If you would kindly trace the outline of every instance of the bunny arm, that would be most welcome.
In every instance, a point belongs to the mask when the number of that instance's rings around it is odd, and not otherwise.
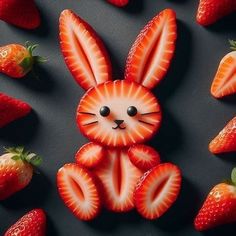
[[[75,156],[76,160],[76,163],[79,164],[84,167],[89,168],[87,169],[92,168],[98,165],[104,159],[105,155],[105,150],[103,146],[95,143],[93,141],[82,146],[77,152]]]
[[[146,171],[150,169],[159,164],[160,164],[160,156],[158,152],[153,148],[147,145],[141,144],[135,144],[128,149],[128,155],[131,162],[137,167],[142,170]]]

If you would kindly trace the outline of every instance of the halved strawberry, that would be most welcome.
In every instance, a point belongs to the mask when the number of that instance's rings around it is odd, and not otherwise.
[[[111,72],[110,60],[109,59],[104,46],[92,28],[84,21],[80,17],[76,15],[70,10],[64,10],[61,14],[59,22],[60,39],[61,49],[64,56],[65,61],[70,71],[80,86],[87,90],[88,89],[106,81],[110,80]]]
[[[104,203],[106,207],[110,210],[118,212],[125,212],[130,210],[134,207],[133,194],[136,184],[138,180],[142,174],[142,171],[140,170],[131,163],[127,154],[127,150],[108,150],[106,158],[99,167],[94,170],[94,173],[98,176],[102,183],[104,187]]]
[[[211,88],[211,93],[214,97],[219,98],[236,93],[236,41],[230,40],[231,48],[234,51],[227,54],[221,61],[214,79]]]
[[[107,0],[108,2],[116,6],[121,7],[122,7],[128,4],[129,0]]]
[[[91,142],[84,145],[80,148],[76,154],[75,159],[76,157],[76,163],[88,168],[91,168],[96,166],[97,165],[104,159],[105,155],[105,151],[103,147],[103,146]]]
[[[158,218],[164,214],[171,206],[176,200],[179,194],[181,186],[181,174],[180,169],[176,166],[170,163],[165,163],[157,166],[147,172],[141,177],[139,182],[136,187],[134,194],[135,205],[139,213],[145,218],[150,219],[154,219]]]
[[[96,217],[99,212],[101,203],[99,194],[98,189],[95,183],[94,176],[90,172],[76,164],[69,163],[65,165],[58,171],[57,176],[57,187],[60,195],[65,204],[72,212],[76,217],[82,220],[91,220]]]
[[[132,163],[137,167],[145,171],[146,171],[154,167],[159,164],[160,164],[160,156],[158,152],[154,149],[146,145],[141,144],[135,145],[134,145],[128,149],[128,155]]]
[[[127,59],[125,75],[125,79],[128,80],[135,81],[150,89],[157,85],[161,81],[165,75],[168,69],[175,50],[175,43],[177,36],[176,15],[174,11],[170,9],[165,9],[158,15],[153,18],[144,28],[140,33],[137,38],[130,51]]]
[[[210,142],[209,147],[210,152],[216,154],[228,152],[235,152],[236,150],[236,117],[234,117],[219,133],[214,139]]]
[[[162,114],[157,100],[150,90],[134,82],[123,80],[117,80],[115,81],[109,81],[89,90],[81,100],[77,110],[77,123],[82,133],[92,141],[106,146],[115,147],[130,146],[138,143],[142,143],[151,138],[160,127],[161,119]]]

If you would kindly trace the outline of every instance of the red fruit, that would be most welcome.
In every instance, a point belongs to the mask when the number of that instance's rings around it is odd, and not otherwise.
[[[135,81],[150,89],[157,85],[163,78],[167,72],[168,69],[175,50],[175,43],[177,36],[176,15],[174,11],[170,9],[166,9],[158,15],[153,18],[144,28],[140,33],[137,38],[129,53],[128,58],[126,64],[125,79],[132,81]]]
[[[160,164],[160,156],[158,152],[154,149],[146,145],[138,144],[140,145],[135,145],[129,148],[128,153],[128,155],[132,163],[137,167],[145,171],[146,171],[154,167],[159,164]]]
[[[21,218],[13,225],[8,229],[4,235],[5,236],[30,236],[28,235],[37,236],[45,236],[46,234],[46,216],[43,210],[41,209],[35,209],[29,212]]]
[[[32,178],[33,172],[33,166],[38,166],[41,162],[41,158],[36,155],[36,154],[25,151],[23,147],[19,147],[15,148],[10,148],[6,149],[6,153],[0,157],[0,200],[3,200],[7,198],[26,187],[30,182]]]
[[[196,18],[197,22],[201,25],[206,26],[214,23],[221,18],[235,11],[236,11],[236,1],[234,0],[200,0]]]
[[[107,146],[115,147],[130,146],[137,143],[142,143],[151,138],[160,127],[161,116],[162,116],[158,102],[154,95],[146,88],[134,82],[123,80],[118,80],[114,81],[109,81],[89,90],[81,100],[77,110],[77,123],[82,133],[92,141]],[[129,113],[134,109],[135,113]],[[108,113],[103,113],[107,110]]]
[[[96,217],[99,212],[101,203],[99,194],[98,189],[94,180],[94,176],[90,172],[76,164],[69,163],[60,168],[57,174],[57,187],[60,195],[65,204],[77,218],[81,219],[86,221],[91,220]]]
[[[236,151],[236,117],[234,117],[212,141],[210,142],[209,147],[210,152],[216,154],[228,152],[232,152]]]
[[[40,17],[39,12],[34,1],[35,0],[1,0],[0,5],[0,20],[2,20],[6,22],[22,28],[28,29],[32,29],[36,28],[40,25],[41,21]]]
[[[29,105],[26,103],[16,99],[8,96],[2,93],[0,93],[0,128],[12,122],[13,121],[25,116],[30,113],[31,109],[30,105]]]
[[[122,7],[128,4],[129,2],[129,0],[107,0],[108,2],[116,6],[121,7]]]
[[[215,98],[219,98],[236,93],[236,41],[230,40],[231,48],[231,49],[235,50],[235,51],[228,53],[221,61],[214,79],[211,88],[211,93]]]
[[[106,81],[110,80],[111,74],[111,67],[109,58],[103,45],[94,31],[89,25],[78,16],[69,10],[64,10],[61,14],[59,22],[60,39],[61,49],[64,56],[65,61],[69,69],[73,76],[80,86],[87,90],[88,89]]]
[[[134,194],[134,199],[137,210],[143,217],[151,220],[158,218],[164,214],[172,205],[176,200],[179,194],[181,186],[181,173],[178,167],[170,163],[165,163],[157,166],[147,172],[141,177],[139,182],[136,187]]]
[[[207,230],[214,227],[225,224],[236,222],[236,168],[232,172],[232,180],[227,183],[221,183],[217,185],[211,190],[206,199],[202,207],[199,212],[194,221],[194,225],[196,230],[201,231]]]
[[[11,44],[1,47],[0,48],[0,72],[5,74],[13,78],[21,78],[23,77],[32,70],[34,65],[37,64],[47,61],[43,57],[37,56],[33,56],[33,52],[38,45],[30,45],[28,41],[25,46],[18,44]]]
[[[104,192],[103,190],[104,198],[104,203],[107,209],[118,212],[125,212],[130,210],[134,207],[133,194],[136,184],[142,173],[139,169],[132,164],[129,159],[127,154],[127,150],[108,150],[106,158],[99,167],[95,169],[94,173],[98,176],[104,187]]]
[[[76,154],[75,159],[76,157],[76,163],[88,168],[91,168],[96,166],[97,165],[104,159],[105,155],[105,151],[103,147],[103,146],[91,142],[82,146]]]

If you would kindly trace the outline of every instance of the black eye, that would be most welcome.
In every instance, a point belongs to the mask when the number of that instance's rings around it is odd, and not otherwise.
[[[102,106],[100,109],[100,115],[104,117],[106,117],[110,114],[110,110],[109,107],[105,106]]]
[[[135,116],[137,113],[137,108],[134,106],[130,106],[129,108],[128,106],[127,113],[129,116]]]

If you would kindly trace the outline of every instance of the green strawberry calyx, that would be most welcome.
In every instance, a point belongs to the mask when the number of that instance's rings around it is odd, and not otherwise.
[[[233,168],[232,172],[231,173],[231,181],[234,186],[236,186],[236,168]]]
[[[234,51],[236,51],[236,41],[234,40],[229,40],[230,48],[231,49]]]
[[[34,65],[37,64],[44,63],[48,60],[46,58],[36,55],[38,56],[34,56],[33,54],[34,50],[40,45],[36,44],[31,44],[28,40],[25,44],[27,51],[28,49],[29,55],[29,56],[24,58],[19,65],[23,68],[24,73],[26,74],[30,71],[31,71]]]
[[[25,148],[21,146],[17,147],[13,147],[5,148],[5,153],[9,153],[13,155],[12,156],[11,159],[16,161],[20,160],[24,162],[26,162],[32,165],[33,166],[37,167],[38,166],[42,163],[42,158],[36,154],[25,150]]]

